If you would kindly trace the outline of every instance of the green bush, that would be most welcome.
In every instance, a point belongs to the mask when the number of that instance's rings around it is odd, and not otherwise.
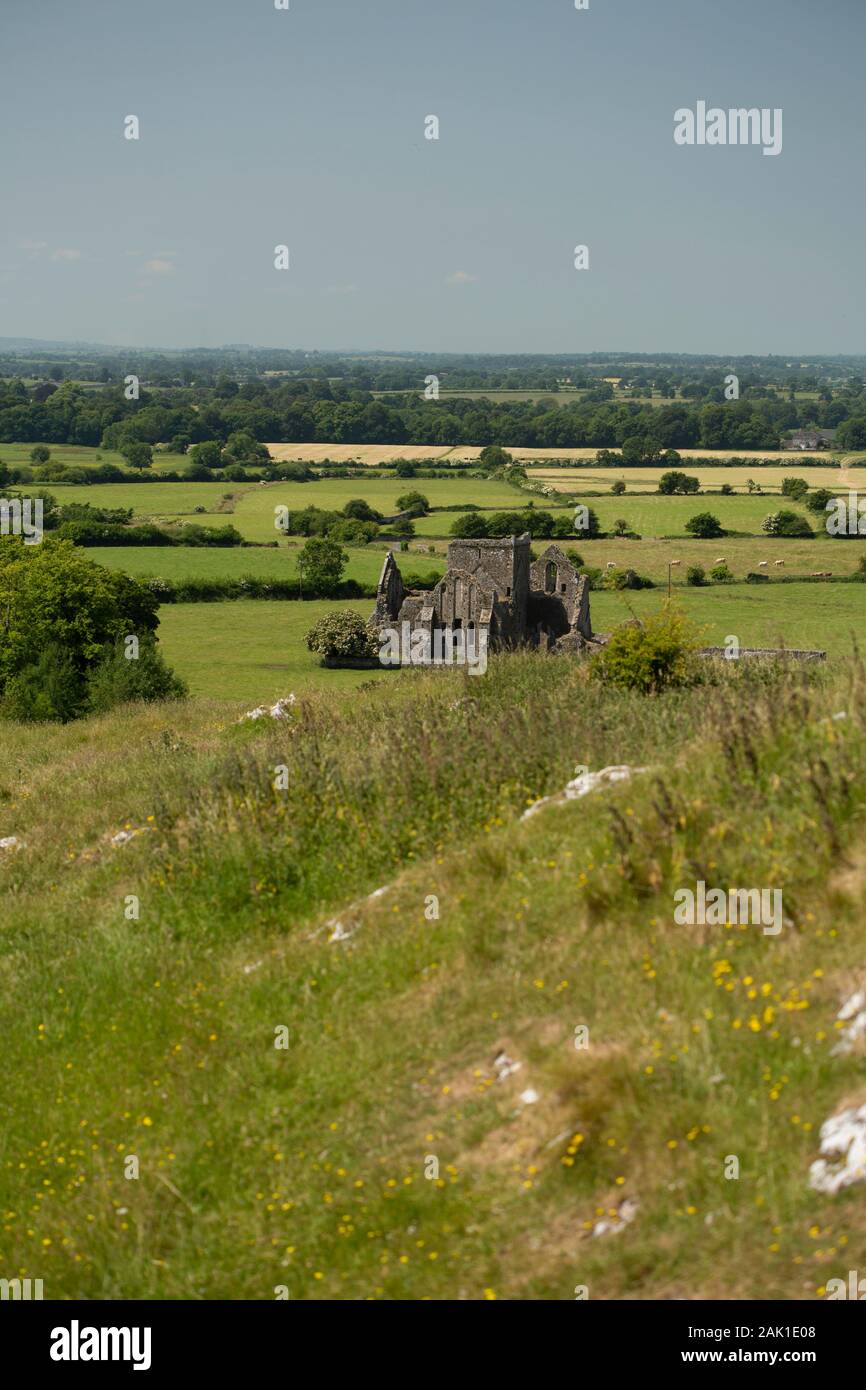
[[[487,537],[489,533],[486,519],[482,513],[473,513],[468,515],[458,517],[452,522],[450,533],[452,537],[463,539],[482,539]]]
[[[667,604],[662,611],[641,622],[633,621],[617,628],[602,651],[592,662],[591,671],[594,678],[621,689],[633,689],[645,694],[656,694],[669,687],[689,684],[692,678],[690,656],[698,645],[696,630],[676,608]]]
[[[616,568],[611,570],[599,571],[603,576],[601,583],[597,587],[608,590],[635,590],[654,587],[653,580],[641,576],[631,568]]]
[[[382,519],[382,514],[374,509],[363,499],[352,499],[343,507],[343,515],[347,518],[361,521],[379,523]]]
[[[685,524],[685,530],[696,537],[702,539],[706,539],[723,537],[726,533],[722,527],[717,517],[708,512],[693,515]]]
[[[687,494],[700,492],[700,483],[698,478],[688,475],[678,470],[670,470],[661,476],[658,486],[658,492],[664,495]]]
[[[767,535],[790,538],[805,537],[810,537],[814,534],[812,529],[805,517],[785,509],[769,514],[762,522],[762,529]]]
[[[576,506],[572,530],[582,538],[597,538],[601,533],[601,528],[598,516],[594,509],[580,502],[578,506],[584,507],[586,513],[578,518]]]
[[[430,504],[426,496],[419,491],[410,491],[398,497],[395,504],[399,511],[408,511],[417,516],[429,514]]]
[[[140,639],[137,657],[127,656],[126,644],[122,641],[115,644],[92,670],[87,680],[87,709],[95,713],[106,712],[119,704],[135,701],[152,702],[185,698],[188,693],[187,685],[167,664],[152,635]]]
[[[818,488],[806,498],[806,505],[809,510],[816,513],[822,512],[826,510],[826,505],[832,498],[834,494],[829,489],[823,488]]]
[[[49,643],[33,663],[24,667],[6,683],[0,711],[3,718],[30,723],[57,721],[65,723],[75,718],[82,712],[85,701],[85,683],[67,650],[58,643]]]
[[[306,645],[309,650],[330,658],[359,658],[375,656],[379,650],[375,636],[365,623],[361,615],[353,610],[339,610],[325,615],[316,622],[306,635]]]
[[[706,573],[703,567],[699,565],[694,565],[687,568],[686,579],[687,586],[698,587],[706,586]]]
[[[56,643],[82,675],[102,657],[105,646],[129,633],[144,634],[157,628],[157,597],[143,584],[118,571],[112,571],[92,562],[79,548],[67,541],[47,536],[39,546],[27,546],[17,537],[0,538],[0,611],[4,616],[0,635],[0,684],[5,690],[18,674],[39,664],[45,650]]]
[[[809,486],[805,479],[797,477],[785,477],[782,482],[781,487],[781,495],[800,502],[804,501],[809,491]]]
[[[725,563],[720,563],[711,568],[710,573],[710,579],[715,583],[727,583],[732,582],[734,578],[733,574]]]

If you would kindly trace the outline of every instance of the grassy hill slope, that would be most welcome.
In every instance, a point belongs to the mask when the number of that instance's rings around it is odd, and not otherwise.
[[[866,1100],[859,1054],[836,1054],[839,1008],[866,976],[865,671],[853,658],[820,672],[725,671],[717,684],[649,700],[604,690],[567,659],[497,657],[484,679],[442,671],[299,700],[287,725],[237,724],[216,701],[124,711],[70,727],[1,728],[0,836],[17,835],[24,847],[0,850],[4,1063],[0,1085],[0,1275],[42,1277],[47,1297],[273,1298],[281,1285],[295,1298],[564,1298],[585,1284],[592,1298],[807,1298],[866,1260],[862,1188],[822,1197],[807,1185],[822,1122],[840,1106]],[[721,886],[782,888],[787,922],[778,937],[750,927],[676,927],[673,892],[699,879]],[[563,787],[576,769],[618,763],[647,768],[629,782],[519,819],[532,802]],[[593,1234],[625,1211],[635,1216],[618,1234]],[[739,1158],[739,1179],[724,1177],[730,1155]],[[578,1027],[589,1028],[589,1047],[574,1047]]]

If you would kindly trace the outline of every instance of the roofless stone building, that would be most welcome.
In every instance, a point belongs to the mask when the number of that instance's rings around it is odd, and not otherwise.
[[[389,552],[381,572],[372,624],[379,632],[408,623],[410,632],[425,631],[431,639],[438,629],[478,634],[485,633],[489,650],[525,644],[548,650],[580,650],[592,636],[589,608],[589,585],[558,546],[551,545],[533,563],[530,558],[530,535],[498,539],[460,539],[449,543],[447,572],[431,591],[406,590],[393,553]]]

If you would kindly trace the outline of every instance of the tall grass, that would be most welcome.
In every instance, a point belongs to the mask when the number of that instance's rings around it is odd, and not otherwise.
[[[293,1297],[572,1297],[575,1284],[589,1284],[592,1297],[817,1297],[823,1281],[866,1260],[866,1225],[856,1187],[834,1199],[810,1192],[807,1177],[822,1119],[861,1092],[862,1058],[833,1053],[837,1008],[863,974],[865,675],[856,657],[831,669],[723,670],[716,681],[649,700],[599,687],[568,660],[498,656],[483,679],[440,671],[299,703],[288,726],[228,723],[215,704],[125,710],[78,726],[1,730],[0,835],[17,834],[26,847],[0,857],[4,906],[0,974],[6,1067],[0,1077],[0,1275],[43,1277],[47,1297],[271,1297],[284,1285]],[[787,925],[776,939],[751,928],[674,928],[672,892],[701,878],[714,884],[782,888]],[[527,804],[564,786],[576,767],[626,762],[647,769],[625,785],[519,819]],[[636,1218],[616,1237],[591,1234],[625,1196],[637,1204]],[[501,1082],[492,1060],[503,1049],[522,1066]],[[589,1027],[589,1049],[574,1048],[575,1026]],[[348,939],[332,943],[331,915],[343,921]],[[729,1154],[739,1156],[741,1178],[724,1179]]]

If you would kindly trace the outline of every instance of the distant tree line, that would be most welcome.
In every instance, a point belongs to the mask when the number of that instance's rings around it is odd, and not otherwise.
[[[698,400],[651,407],[631,401],[583,400],[551,407],[543,400],[507,402],[462,397],[425,401],[414,392],[385,400],[331,381],[279,379],[242,384],[222,379],[211,389],[180,387],[140,390],[139,400],[127,400],[121,386],[89,388],[67,381],[41,400],[20,380],[0,380],[0,441],[84,445],[128,452],[132,445],[166,448],[179,453],[210,444],[203,467],[229,468],[262,461],[256,446],[266,442],[455,446],[497,444],[508,447],[557,448],[623,448],[631,462],[672,449],[775,450],[786,431],[810,425],[836,429],[836,443],[843,449],[866,448],[866,395],[861,384],[829,399],[801,400],[745,397],[737,401]],[[139,448],[133,467],[147,467],[146,454]]]

